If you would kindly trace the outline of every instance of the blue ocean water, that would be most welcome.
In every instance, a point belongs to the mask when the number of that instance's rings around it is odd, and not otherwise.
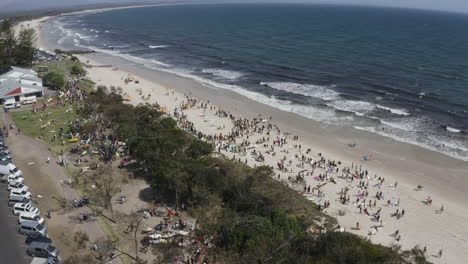
[[[221,88],[233,90],[260,102],[322,122],[352,127],[377,133],[444,153],[468,161],[468,15],[402,9],[290,4],[204,4],[148,7],[97,12],[61,17],[48,22],[60,37],[59,44],[67,48],[71,46],[89,48],[124,58],[154,68],[173,72],[199,80]]]

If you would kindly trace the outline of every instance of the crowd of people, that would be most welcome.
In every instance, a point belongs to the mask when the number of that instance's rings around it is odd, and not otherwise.
[[[300,142],[298,135],[292,135],[282,131],[273,121],[273,117],[264,117],[260,115],[252,119],[242,118],[220,107],[212,105],[209,101],[203,102],[185,95],[185,99],[173,110],[172,114],[177,120],[180,127],[202,140],[212,143],[215,147],[216,152],[222,153],[235,162],[241,162],[253,167],[263,165],[274,167],[276,171],[274,177],[298,191],[298,193],[315,202],[319,209],[332,214],[330,207],[335,211],[339,221],[341,217],[350,216],[354,213],[361,215],[355,225],[349,227],[351,232],[355,231],[370,240],[378,232],[384,228],[385,221],[392,217],[398,220],[405,216],[406,210],[400,202],[400,198],[394,197],[398,182],[386,186],[386,179],[376,174],[372,175],[364,166],[368,162],[372,162],[373,158],[362,159],[361,164],[345,164],[338,160],[331,159]],[[207,110],[220,119],[229,119],[229,123],[214,121],[217,125],[197,127],[187,113],[193,109],[202,110],[203,114],[198,115],[201,119],[208,118]],[[394,239],[394,243],[398,243],[405,237],[399,230],[393,231],[389,230],[390,237]],[[327,188],[330,184],[340,186],[337,193],[335,188]],[[356,148],[356,142],[352,142],[348,147]],[[333,230],[345,231],[346,227],[340,227]],[[415,189],[420,191],[424,188],[420,185]],[[443,213],[443,205],[438,212]],[[359,224],[364,219],[365,225]],[[393,191],[390,196],[389,190]],[[427,204],[432,204],[432,200]]]

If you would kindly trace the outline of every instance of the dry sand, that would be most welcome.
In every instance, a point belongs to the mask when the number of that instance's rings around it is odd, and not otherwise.
[[[299,162],[294,158],[294,154],[303,154],[292,145],[302,145],[302,151],[312,148],[311,158],[317,159],[317,153],[322,153],[328,158],[341,161],[347,167],[353,163],[369,169],[371,179],[375,174],[385,178],[384,186],[380,189],[374,186],[376,180],[365,180],[369,185],[369,199],[376,200],[372,197],[378,191],[383,191],[385,199],[377,202],[377,208],[368,209],[372,213],[382,207],[381,217],[385,226],[369,238],[374,242],[386,245],[400,244],[404,250],[418,245],[427,247],[427,256],[435,263],[468,263],[468,209],[464,202],[468,199],[466,178],[468,173],[468,163],[412,145],[403,143],[367,132],[321,124],[306,118],[258,103],[228,90],[216,89],[191,80],[155,70],[144,70],[122,61],[115,61],[116,68],[96,67],[88,69],[88,77],[99,85],[122,87],[124,92],[131,97],[130,103],[136,105],[140,103],[155,102],[171,111],[182,103],[185,93],[202,100],[210,101],[210,106],[219,106],[235,114],[250,118],[262,114],[263,118],[273,117],[273,122],[283,130],[299,136],[300,141],[292,141],[292,136],[288,137],[290,143],[285,145],[282,150],[289,150],[288,154],[282,153],[278,147],[276,158],[266,154],[264,163],[255,162],[252,155],[242,156],[242,162],[247,158],[248,165],[270,165],[275,167],[280,158],[286,155],[288,160],[292,160],[292,173],[288,174],[275,170],[286,183],[287,175],[294,176],[303,169],[296,166]],[[350,187],[351,202],[357,199],[354,195],[358,193],[357,180],[352,184],[331,173],[338,184],[329,183],[322,189],[326,195],[322,200],[310,194],[308,196],[320,203],[328,199],[332,205],[325,211],[337,218],[340,224],[348,231],[367,237],[371,226],[375,225],[367,215],[359,214],[359,209],[352,204],[342,205],[337,201],[340,188]],[[196,107],[183,111],[194,124],[196,129],[206,134],[228,134],[233,125],[229,119],[216,116],[215,112]],[[81,61],[94,65],[110,64],[107,61],[96,61],[97,55],[80,56]],[[405,210],[405,216],[399,219],[390,216],[396,209]],[[130,74],[140,82],[126,84],[122,81]],[[25,22],[38,30],[43,19]],[[398,242],[389,235],[399,229],[402,239]],[[434,201],[432,206],[425,205],[421,202],[430,195]],[[320,183],[309,176],[305,181],[312,187]],[[252,134],[249,139],[253,143],[266,134]],[[375,160],[362,162],[362,156],[372,154]],[[400,199],[399,207],[386,205],[387,200],[394,202]],[[444,252],[442,259],[434,256],[441,248]],[[261,143],[255,148],[265,154],[266,150]],[[415,191],[416,184],[424,184],[423,191]],[[347,147],[354,139],[358,144],[356,148]],[[347,212],[345,216],[337,216],[337,210],[343,210]],[[361,230],[352,230],[357,221],[361,225]],[[445,209],[441,214],[436,213],[443,203]],[[388,187],[398,180],[398,188]],[[235,153],[223,152],[227,157],[232,157]],[[313,176],[326,171],[316,169]],[[150,96],[149,100],[143,100],[142,96]],[[44,45],[41,37],[39,44]],[[270,144],[274,136],[270,135]],[[141,88],[142,94],[138,92]]]

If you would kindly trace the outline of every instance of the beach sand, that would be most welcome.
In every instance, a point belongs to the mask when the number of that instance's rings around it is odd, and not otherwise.
[[[123,91],[131,97],[129,103],[133,104],[157,102],[160,106],[165,107],[171,112],[183,102],[185,94],[204,102],[210,101],[209,106],[219,107],[237,116],[248,118],[261,117],[265,119],[272,117],[272,122],[281,128],[281,137],[285,137],[284,132],[289,132],[288,143],[281,148],[275,147],[277,156],[266,155],[267,148],[260,144],[254,146],[265,155],[265,162],[256,162],[252,155],[241,156],[237,153],[222,151],[229,159],[235,155],[252,166],[267,165],[275,167],[275,173],[282,175],[280,179],[286,183],[288,176],[295,177],[299,171],[307,169],[311,172],[310,166],[298,167],[299,161],[294,158],[295,154],[308,156],[314,160],[319,159],[318,153],[322,153],[327,159],[338,160],[345,166],[349,167],[354,164],[369,170],[370,181],[367,177],[362,180],[369,183],[369,197],[373,202],[376,191],[382,191],[385,198],[377,202],[377,207],[368,209],[371,214],[381,208],[381,217],[384,226],[376,234],[369,236],[370,227],[376,225],[367,215],[359,213],[359,209],[352,203],[357,197],[359,179],[352,182],[338,178],[341,174],[327,173],[335,178],[337,184],[329,183],[320,189],[326,194],[323,198],[310,194],[305,195],[321,204],[326,200],[330,201],[330,207],[325,211],[337,218],[341,226],[348,231],[370,238],[372,242],[386,245],[399,244],[404,249],[409,249],[417,245],[421,247],[427,246],[427,255],[433,263],[468,263],[468,208],[465,204],[468,198],[468,163],[413,145],[404,143],[369,132],[323,124],[289,112],[285,112],[259,103],[232,91],[213,87],[196,81],[169,73],[145,68],[118,58],[113,58],[96,53],[78,57],[81,61],[91,65],[113,65],[113,67],[94,67],[87,69],[89,78],[99,85],[122,87]],[[228,134],[233,125],[230,119],[218,117],[214,111],[202,109],[198,106],[183,111],[197,130],[205,134]],[[338,201],[340,189],[350,187],[351,204],[343,205]],[[285,166],[293,173],[285,173],[276,169],[276,164],[283,156],[292,161],[291,166]],[[321,183],[313,178],[319,174],[325,173],[325,169],[315,169],[313,176],[306,176],[306,184],[313,187]],[[22,23],[40,31],[41,23],[47,18]],[[267,135],[252,132],[248,138],[251,143]],[[405,215],[399,219],[389,216],[397,210],[405,209]],[[382,188],[374,187],[378,182],[374,175],[386,178]],[[131,74],[139,83],[132,82],[125,85],[123,80]],[[39,46],[46,48],[47,41],[39,33]],[[401,240],[397,242],[393,236],[389,236],[398,229],[401,235]],[[422,202],[430,195],[433,200],[433,205],[426,205]],[[387,206],[387,199],[394,203],[399,200],[399,206]],[[373,160],[363,162],[363,156],[373,155]],[[269,144],[277,136],[276,132],[271,132]],[[422,191],[414,190],[419,183],[425,186]],[[435,256],[441,248],[445,252],[441,258]],[[337,215],[338,209],[347,212],[344,216]],[[352,230],[356,223],[360,222],[360,230]],[[354,148],[347,147],[354,141],[358,145]],[[399,182],[397,188],[390,187],[395,181]],[[292,141],[293,134],[299,136],[299,140]],[[445,209],[443,213],[436,212],[443,205]],[[302,145],[301,151],[292,145]],[[306,155],[305,150],[311,148],[311,153]],[[141,96],[151,95],[146,101]],[[296,186],[300,192],[303,186]]]

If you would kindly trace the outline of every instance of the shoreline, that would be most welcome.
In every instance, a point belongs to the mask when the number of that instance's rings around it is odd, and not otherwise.
[[[101,54],[89,54],[77,56],[83,61],[90,60],[94,64],[112,64],[121,69],[114,71],[110,68],[94,68],[88,69],[90,79],[100,84],[120,86],[134,98],[139,99],[136,87],[144,89],[144,94],[153,94],[152,100],[171,110],[180,103],[184,93],[196,98],[202,98],[233,113],[237,116],[252,118],[260,114],[264,117],[273,116],[273,122],[282,129],[299,136],[300,140],[293,143],[312,147],[314,153],[320,152],[347,165],[352,163],[364,166],[370,170],[372,175],[377,174],[386,178],[388,184],[398,181],[398,193],[391,194],[393,198],[400,197],[408,215],[397,224],[390,220],[386,220],[386,225],[395,226],[386,229],[386,233],[392,233],[396,227],[406,235],[401,243],[404,248],[409,248],[423,241],[428,241],[427,246],[435,251],[437,246],[447,251],[447,258],[452,257],[450,263],[454,261],[467,260],[466,247],[462,241],[468,238],[467,209],[463,206],[468,196],[465,192],[468,188],[464,178],[468,167],[468,163],[421,147],[401,142],[369,132],[323,124],[289,112],[285,112],[249,99],[232,91],[208,87],[196,81],[169,73],[145,68],[119,58],[108,57]],[[449,211],[442,218],[420,203],[429,194],[434,199],[436,207],[442,203]],[[189,114],[189,120],[195,123],[197,130],[213,134],[213,127],[206,127],[200,117],[200,112],[196,110]],[[363,215],[349,216],[341,218],[328,212],[347,228],[355,223]],[[139,85],[124,86],[120,78],[130,73],[140,81]],[[374,242],[389,244],[389,237],[381,234],[372,238]],[[377,158],[368,162],[363,162],[361,157],[371,153]],[[417,184],[424,184],[424,192],[417,192],[413,190]],[[41,47],[45,47],[44,37],[39,30],[39,42]],[[349,148],[345,146],[355,140],[359,145],[355,148]],[[144,100],[132,100],[131,104],[136,104]],[[438,229],[436,233],[426,233],[428,230]],[[349,231],[366,236],[366,232]],[[51,16],[36,21],[46,21]],[[449,217],[451,226],[447,226]],[[430,261],[439,261],[431,257]],[[171,97],[167,93],[173,92]],[[214,121],[218,119],[210,116]]]

